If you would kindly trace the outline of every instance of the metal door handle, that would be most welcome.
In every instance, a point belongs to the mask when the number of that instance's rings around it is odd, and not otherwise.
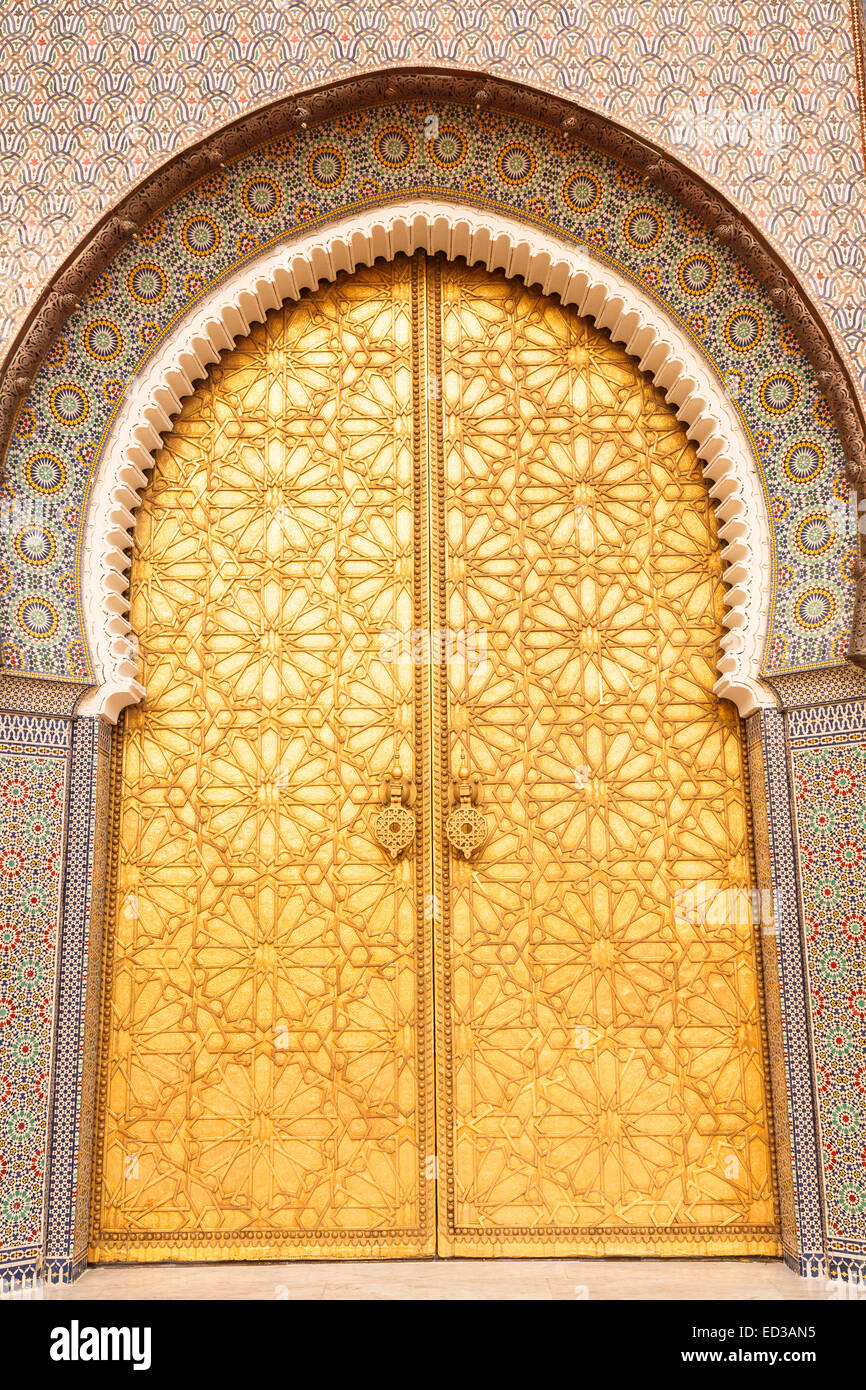
[[[454,785],[454,794],[458,803],[445,820],[445,833],[451,846],[467,860],[483,846],[489,836],[491,827],[488,818],[483,815],[473,803],[478,798],[478,779],[472,784],[468,765],[464,757]]]
[[[414,842],[416,831],[415,817],[404,803],[409,794],[409,785],[399,765],[396,765],[386,779],[387,806],[373,820],[373,832],[378,842],[394,860]]]

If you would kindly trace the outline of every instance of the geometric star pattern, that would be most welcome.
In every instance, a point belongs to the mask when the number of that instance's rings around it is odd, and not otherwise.
[[[432,1240],[432,1202],[424,1176],[431,1108],[423,1088],[431,1033],[416,993],[426,950],[411,859],[396,870],[378,852],[368,827],[374,795],[397,754],[411,768],[415,751],[411,668],[382,661],[379,634],[399,613],[411,620],[413,555],[409,266],[405,261],[392,273],[373,269],[272,316],[232,351],[185,406],[156,462],[138,529],[132,584],[132,623],[140,637],[148,700],[127,716],[121,794],[122,819],[107,1065],[108,1109],[97,1197],[96,1259],[261,1258],[290,1246],[305,1254],[416,1253]]]
[[[108,1098],[96,1175],[93,1259],[110,1260],[549,1253],[772,1254],[778,1253],[740,722],[711,692],[724,611],[716,526],[699,462],[671,408],[623,352],[576,313],[502,276],[419,258],[371,268],[282,308],[226,355],[184,407],[158,456],[137,526],[131,602],[148,699],[126,717],[103,1072]],[[409,856],[391,862],[370,833],[383,779],[396,756],[415,785],[416,841]],[[443,852],[450,775],[466,753],[491,834],[474,860]],[[466,650],[427,663],[386,657],[382,633],[422,628],[462,635]]]
[[[803,903],[805,947],[814,1042],[816,1105],[821,1134],[821,1158],[829,1238],[839,1251],[862,1254],[866,1190],[866,1026],[866,909],[863,886],[866,863],[866,802],[863,791],[866,768],[866,741],[863,734],[862,705],[846,729],[831,729],[802,715],[792,743],[792,764],[799,853],[804,872]]]
[[[485,632],[488,660],[449,665],[446,727],[452,767],[463,754],[480,777],[492,835],[475,863],[452,858],[450,920],[444,923],[446,1076],[440,1076],[440,1160],[451,1179],[444,1216],[453,1253],[775,1253],[772,1162],[759,1000],[757,939],[750,909],[750,861],[740,720],[712,691],[724,610],[717,530],[699,460],[670,406],[620,349],[573,310],[500,275],[454,266],[442,269],[445,512],[448,622]]]

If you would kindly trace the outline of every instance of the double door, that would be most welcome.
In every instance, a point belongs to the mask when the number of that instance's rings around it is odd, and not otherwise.
[[[774,1254],[777,1250],[755,932],[748,910],[749,855],[740,722],[711,692],[724,610],[715,525],[698,461],[673,413],[623,352],[574,312],[507,278],[421,256],[363,270],[276,312],[224,358],[185,406],[157,459],[137,530],[131,599],[148,697],[126,717],[114,791],[118,840],[108,944],[92,1258],[111,1260],[567,1254]]]

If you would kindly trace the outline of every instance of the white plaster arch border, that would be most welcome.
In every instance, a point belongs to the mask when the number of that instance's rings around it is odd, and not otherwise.
[[[758,473],[743,424],[723,388],[677,323],[637,286],[567,242],[512,219],[442,201],[406,200],[387,208],[356,214],[266,251],[225,279],[177,324],[132,383],[104,447],[91,490],[82,551],[82,598],[86,630],[97,683],[78,709],[81,714],[100,714],[114,722],[123,708],[144,698],[129,621],[129,573],[135,514],[152,460],[181,403],[221,354],[280,304],[358,267],[420,249],[502,270],[559,297],[607,330],[655,381],[682,421],[701,458],[718,514],[728,609],[715,691],[735,704],[742,716],[777,702],[759,676],[771,598],[772,552],[769,520]]]

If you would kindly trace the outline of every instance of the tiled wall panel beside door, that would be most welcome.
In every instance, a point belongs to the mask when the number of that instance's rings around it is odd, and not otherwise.
[[[63,871],[63,853],[71,726],[67,719],[0,713],[0,1053],[0,1286],[7,1277],[26,1278],[36,1274],[42,1251],[44,1216],[44,1183],[55,1009],[55,987]]]
[[[821,1147],[821,1166],[829,1272],[844,1276],[862,1270],[866,1252],[866,701],[853,701],[846,704],[793,710],[787,716],[796,811],[797,849],[800,867],[806,975],[809,990],[817,1117]]]
[[[97,717],[74,720],[69,797],[68,829],[58,977],[55,1057],[48,1153],[46,1238],[44,1272],[48,1280],[71,1279],[85,1267],[96,1079],[96,1046],[99,1022],[101,941],[108,856],[107,818],[112,728]]]

